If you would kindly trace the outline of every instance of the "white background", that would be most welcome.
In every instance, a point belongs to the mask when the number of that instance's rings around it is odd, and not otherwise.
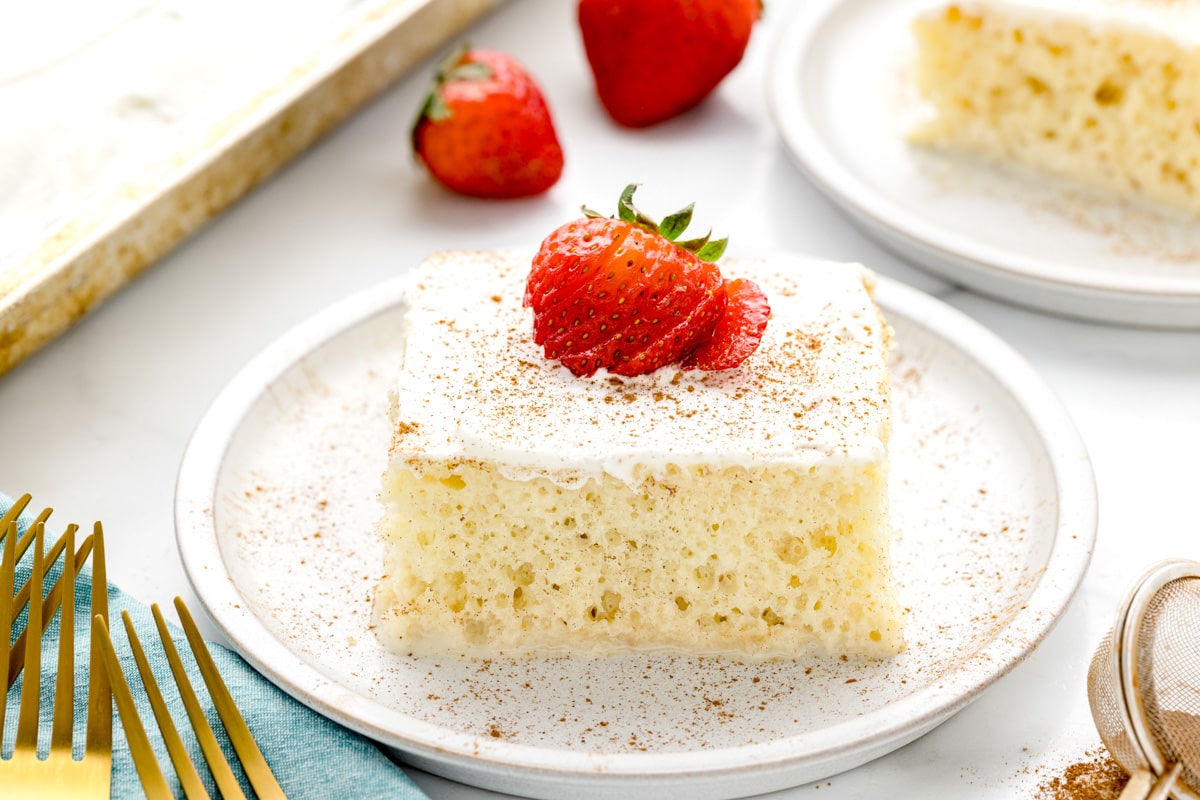
[[[1099,550],[1077,599],[1038,652],[969,707],[920,741],[862,768],[819,782],[820,797],[1032,796],[1037,784],[1100,745],[1086,706],[1085,668],[1130,581],[1160,557],[1200,557],[1200,527],[1195,512],[1200,444],[1200,333],[1113,328],[1045,316],[959,290],[895,259],[861,234],[795,168],[772,125],[764,93],[773,41],[788,11],[783,2],[770,4],[743,63],[702,109],[644,132],[618,129],[597,104],[574,18],[574,4],[560,0],[513,0],[469,31],[473,44],[515,54],[543,84],[568,160],[563,178],[546,196],[526,201],[490,202],[457,198],[435,187],[413,162],[406,138],[431,70],[428,63],[57,341],[0,380],[0,491],[33,493],[35,505],[52,504],[60,521],[103,519],[108,537],[111,579],[143,601],[166,603],[177,593],[196,604],[176,552],[172,520],[175,473],[190,433],[217,392],[246,361],[292,326],[339,299],[405,271],[434,249],[494,247],[532,243],[577,213],[580,204],[610,210],[625,182],[640,182],[639,205],[658,217],[695,199],[698,225],[731,236],[730,255],[782,249],[866,263],[878,271],[940,297],[995,331],[1033,364],[1071,411],[1093,458],[1100,498]],[[479,799],[496,795],[414,772],[432,798]],[[778,797],[812,796],[813,785],[779,793]]]

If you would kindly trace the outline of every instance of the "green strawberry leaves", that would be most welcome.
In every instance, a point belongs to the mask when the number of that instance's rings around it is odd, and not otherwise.
[[[462,80],[485,80],[493,77],[493,71],[487,64],[463,61],[470,49],[469,43],[463,42],[454,48],[436,64],[433,85],[422,104],[411,128],[414,144],[416,128],[426,119],[438,123],[451,117],[451,112],[441,96],[440,88],[448,82]]]
[[[690,240],[683,242],[675,242],[681,247],[692,252],[699,258],[706,261],[715,262],[721,258],[725,251],[728,244],[728,239],[710,240],[711,233],[702,238]]]
[[[661,232],[656,222],[638,209],[633,203],[632,197],[638,185],[630,184],[623,191],[618,202],[618,218],[623,221],[639,225],[653,231]]]
[[[690,224],[693,216],[694,204],[689,204],[682,209],[663,218],[662,222],[656,222],[633,204],[633,196],[639,184],[628,184],[622,192],[618,202],[616,218],[657,233],[682,248],[691,252],[704,261],[715,262],[721,258],[728,244],[728,237],[711,241],[711,231],[703,237],[682,241],[677,241]],[[589,218],[604,218],[602,214],[584,206],[581,211]]]
[[[675,241],[686,229],[690,224],[695,204],[690,204],[683,209],[673,214],[664,217],[659,226],[659,232],[670,241]]]

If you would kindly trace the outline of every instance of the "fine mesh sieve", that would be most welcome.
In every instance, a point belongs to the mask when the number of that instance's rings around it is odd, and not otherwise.
[[[1093,717],[1105,746],[1132,777],[1121,796],[1122,800],[1166,797],[1168,792],[1178,800],[1200,800],[1200,681],[1200,563],[1177,560],[1157,564],[1136,583],[1119,610],[1114,628],[1098,647],[1088,671],[1088,691]]]

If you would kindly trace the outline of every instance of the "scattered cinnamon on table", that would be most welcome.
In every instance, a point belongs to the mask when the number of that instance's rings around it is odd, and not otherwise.
[[[1039,784],[1033,796],[1034,800],[1117,800],[1128,779],[1128,775],[1105,748],[1099,748],[1086,752],[1080,760],[1064,768],[1062,774],[1047,778]]]

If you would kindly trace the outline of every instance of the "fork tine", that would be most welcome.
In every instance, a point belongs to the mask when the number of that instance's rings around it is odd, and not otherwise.
[[[204,642],[182,598],[176,597],[174,603],[189,643],[211,697],[247,776],[259,800],[286,800],[284,793],[272,773],[220,675]]]
[[[24,511],[31,499],[31,495],[26,493],[13,502],[9,510],[0,519],[0,538],[4,537],[9,527],[9,523],[14,523]]]
[[[148,800],[173,800],[172,793],[159,765],[139,716],[128,684],[125,679],[116,656],[106,622],[102,615],[96,614],[93,618],[92,635],[93,659],[98,659],[101,665],[99,669],[107,674],[109,685],[123,725],[137,772]]]
[[[43,566],[44,522],[38,521],[34,527],[34,549],[30,584],[33,595],[37,600],[28,604],[27,628],[40,633],[27,638],[25,650],[26,663],[40,666],[41,644],[41,602],[43,582]],[[14,752],[28,752],[36,756],[39,721],[40,681],[40,668],[32,668],[25,675],[22,690]]]
[[[95,521],[93,530],[92,605],[92,614],[102,620],[102,630],[92,625],[89,655],[89,681],[85,757],[99,761],[106,758],[111,765],[112,735],[112,693],[107,671],[103,666],[100,639],[107,641],[108,599],[103,530],[100,521]]]
[[[11,655],[11,637],[13,621],[13,591],[17,529],[16,522],[10,519],[6,525],[3,554],[0,558],[0,665],[6,674]],[[0,741],[5,727],[5,703],[0,703]]]
[[[43,633],[62,601],[63,581],[61,576],[46,595],[42,605],[42,629]],[[24,652],[24,643],[28,633],[28,627],[20,633],[13,646],[14,657],[8,666],[7,677],[7,686],[11,686],[15,682],[25,663]],[[73,561],[73,568],[76,574],[86,561],[92,549],[92,537],[88,536],[76,552]],[[48,556],[44,557],[43,561],[51,565],[64,548],[66,535],[64,532]],[[21,589],[14,602],[18,613],[28,599],[30,587],[28,581]],[[77,530],[77,526],[71,525],[72,533]]]
[[[65,546],[65,534],[57,540],[43,556],[43,560],[46,570],[57,560]],[[18,592],[15,600],[17,612],[21,610],[29,600],[30,592],[29,584],[27,582]],[[18,543],[17,559],[21,558],[33,537],[33,527]],[[47,615],[43,611],[43,622],[48,623]],[[46,522],[45,518],[41,520],[42,524]],[[48,517],[49,513],[43,512]],[[67,527],[78,527],[71,525]]]
[[[44,508],[37,516],[34,521],[27,526],[25,534],[19,536],[18,558],[24,553],[32,540],[33,528],[37,522],[46,522],[53,512],[53,508]],[[19,517],[29,503],[30,495],[26,494],[15,502],[0,520],[6,524],[10,522],[17,522]],[[0,532],[0,536],[5,535]]]
[[[34,540],[37,527],[46,523],[52,512],[52,508],[45,508],[28,527],[25,534],[16,536],[16,546],[14,566],[21,560]],[[19,616],[28,601],[31,589],[28,581],[19,588],[15,597],[13,615],[14,619]]]
[[[63,570],[55,588],[61,587],[61,607],[54,707],[50,749],[52,753],[62,751],[69,755],[72,750],[72,739],[74,716],[74,587],[75,583],[74,536],[77,526],[69,525],[62,538],[66,554],[63,560]]]
[[[40,523],[45,524],[54,509],[45,507],[28,527],[25,534],[18,539],[17,548],[17,559],[19,560],[28,549],[34,538],[35,527]]]
[[[189,800],[205,800],[207,792],[172,719],[155,677],[140,642],[128,612],[122,611],[122,617],[136,664],[161,734],[185,794]]]
[[[223,797],[229,800],[246,800],[234,774],[217,741],[214,733],[204,714],[158,605],[154,603],[151,608],[157,630],[183,703],[209,768]]]
[[[57,561],[62,553],[62,548],[66,547],[66,533],[53,544],[47,552],[42,555],[42,560],[47,569]],[[17,614],[29,601],[29,583],[25,583],[24,587],[20,588],[17,594]],[[21,547],[26,546],[32,538],[31,534],[25,534],[25,538],[17,544],[17,556],[18,560],[24,553]],[[42,611],[42,622],[49,622],[47,613]],[[67,525],[67,528],[79,529],[78,525]]]

